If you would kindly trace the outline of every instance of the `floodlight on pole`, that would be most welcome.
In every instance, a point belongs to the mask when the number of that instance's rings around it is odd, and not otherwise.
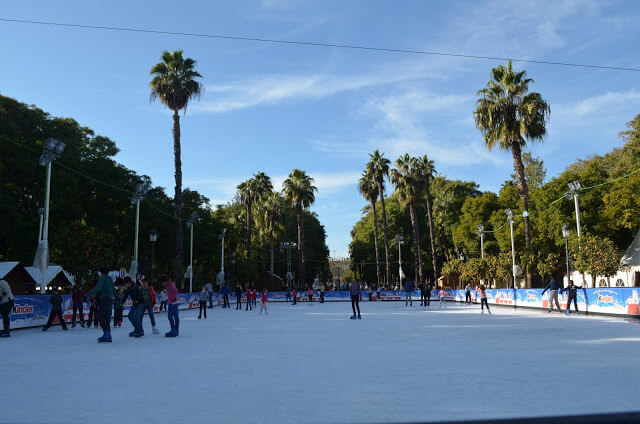
[[[562,228],[562,235],[565,241],[566,266],[567,281],[567,285],[568,284],[570,277],[570,268],[569,255],[568,242],[570,235],[570,231],[568,225],[565,223]]]
[[[148,181],[147,182],[138,184],[131,198],[131,204],[136,206],[136,210],[135,227],[134,250],[133,259],[131,264],[129,273],[134,282],[137,277],[138,271],[138,254],[139,232],[140,210],[140,205],[142,200],[146,195],[150,189],[150,185]]]
[[[514,241],[513,226],[514,222],[513,211],[510,209],[506,209],[505,212],[507,216],[507,222],[509,223],[510,229],[511,243],[512,263],[513,285],[514,289],[516,286],[517,271],[516,266],[515,245]]]
[[[287,282],[287,287],[290,287],[291,283],[292,283],[293,277],[291,270],[291,250],[297,247],[296,243],[294,242],[281,242],[280,244],[280,248],[286,250],[287,254],[287,272],[286,276]]]
[[[194,226],[194,222],[199,218],[197,213],[193,212],[187,222],[187,226],[190,230],[190,264],[186,273],[185,277],[189,277],[189,292],[191,293],[193,290],[193,250],[194,234],[193,230]]]
[[[400,286],[402,286],[402,280],[404,276],[404,273],[402,268],[401,251],[401,247],[403,243],[404,245],[404,239],[401,235],[396,235],[395,240],[398,246],[399,257],[398,261],[399,265],[399,274]]]
[[[41,271],[42,280],[41,278],[40,290],[41,294],[45,294],[46,284],[46,271],[48,267],[49,260],[48,239],[49,216],[50,206],[50,196],[51,174],[52,162],[59,158],[65,150],[66,144],[63,142],[54,138],[47,138],[43,145],[43,152],[39,159],[39,164],[46,168],[45,195],[44,209],[41,216],[38,245],[33,266]]]
[[[580,216],[579,201],[578,199],[579,195],[579,191],[582,187],[580,182],[576,180],[567,184],[569,188],[569,191],[564,193],[564,197],[569,200],[574,199],[574,204],[576,219],[577,233],[579,239],[581,236],[581,231]]]
[[[155,246],[158,236],[159,232],[155,229],[152,229],[149,234],[149,236],[151,244],[151,269],[150,276],[151,284],[153,284],[154,276],[154,262]]]
[[[477,234],[479,235],[480,239],[481,254],[481,258],[484,259],[484,228],[483,224],[478,224],[477,229]]]
[[[218,236],[221,241],[221,270],[217,276],[217,280],[221,285],[223,281],[224,282],[225,275],[224,270],[224,241],[227,229],[225,228],[224,228],[221,234]]]

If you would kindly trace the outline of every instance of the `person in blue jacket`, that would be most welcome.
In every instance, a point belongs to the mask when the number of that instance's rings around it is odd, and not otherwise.
[[[412,293],[414,289],[414,283],[410,281],[406,281],[404,285],[405,297],[405,307],[409,305],[412,307]]]
[[[229,286],[225,283],[224,282],[221,288],[221,293],[223,297],[223,308],[229,308],[230,310],[229,296],[231,293]]]
[[[551,280],[546,286],[542,293],[542,296],[548,290],[550,291],[549,300],[549,306],[548,313],[552,312],[553,308],[553,304],[555,303],[559,312],[562,312],[560,306],[558,296],[558,291],[562,288],[560,284],[552,277]]]

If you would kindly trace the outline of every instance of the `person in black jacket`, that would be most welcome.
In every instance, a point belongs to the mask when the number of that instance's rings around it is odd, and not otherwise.
[[[582,287],[574,285],[573,280],[569,280],[569,285],[565,288],[561,288],[561,294],[568,290],[568,299],[567,303],[566,314],[569,315],[570,313],[570,307],[572,302],[574,303],[575,311],[578,314],[577,297],[577,290]]]
[[[242,288],[240,284],[239,283],[236,287],[235,291],[236,301],[236,310],[241,310],[242,308]]]
[[[424,284],[424,291],[421,291],[421,296],[424,296],[424,305],[422,306],[429,307],[430,305],[430,300],[433,286],[429,283],[428,282]]]
[[[554,301],[559,312],[562,312],[559,303],[558,295],[558,291],[562,288],[560,284],[553,278],[546,286],[542,293],[542,296],[548,290],[550,291],[549,300],[549,306],[548,313],[552,312],[553,308]]]
[[[123,304],[130,297],[133,303],[127,317],[135,329],[129,333],[129,337],[134,337],[138,338],[144,336],[144,331],[142,325],[142,318],[145,306],[143,297],[141,287],[134,283],[130,277],[125,277],[124,280],[127,288],[122,299]]]
[[[54,293],[50,297],[49,302],[51,305],[51,309],[48,320],[42,331],[47,331],[50,327],[54,320],[56,316],[58,317],[63,330],[68,330],[66,323],[63,316],[62,309],[63,298],[59,293],[57,289],[53,289]]]

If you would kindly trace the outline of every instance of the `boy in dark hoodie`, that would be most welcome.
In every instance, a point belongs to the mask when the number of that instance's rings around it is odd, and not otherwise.
[[[116,292],[114,303],[114,327],[121,327],[123,319],[123,309],[124,303],[123,299],[124,295],[124,291],[122,287],[119,287]]]
[[[135,329],[129,333],[129,337],[133,337],[138,338],[144,336],[144,332],[142,326],[142,316],[145,307],[141,287],[134,283],[130,277],[125,277],[125,283],[127,288],[124,293],[123,298],[124,303],[130,296],[133,303],[129,311],[128,318]]]
[[[49,302],[51,305],[51,309],[48,320],[42,331],[47,331],[50,327],[54,320],[56,316],[58,317],[63,330],[68,330],[66,323],[64,319],[62,311],[62,307],[63,299],[58,290],[54,288],[53,293],[50,297]]]

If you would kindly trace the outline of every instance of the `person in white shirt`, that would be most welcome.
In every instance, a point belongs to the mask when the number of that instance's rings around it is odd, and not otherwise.
[[[10,337],[10,319],[9,317],[13,307],[14,301],[14,297],[11,290],[10,286],[6,280],[0,280],[0,313],[2,317],[3,325],[3,329],[0,333],[0,337]]]

